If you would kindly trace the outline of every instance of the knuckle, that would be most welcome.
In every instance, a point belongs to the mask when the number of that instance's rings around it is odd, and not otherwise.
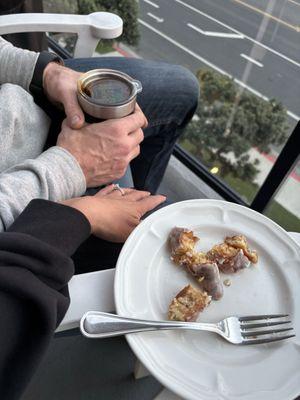
[[[139,130],[140,137],[140,141],[141,143],[144,139],[144,133],[142,129]]]
[[[128,155],[126,159],[126,166],[128,166],[131,161],[135,156],[129,155]]]
[[[125,170],[126,170],[128,164],[127,160],[123,159],[121,159],[117,161],[115,165],[115,169],[117,173],[121,173]]]
[[[136,118],[137,116],[137,123],[142,127],[145,123],[145,117],[142,111],[140,109],[137,113]]]
[[[123,156],[127,157],[131,150],[130,145],[127,143],[122,143],[122,144],[119,149],[120,154]]]

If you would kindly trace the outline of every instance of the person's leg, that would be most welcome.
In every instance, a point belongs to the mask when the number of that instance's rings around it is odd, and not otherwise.
[[[142,93],[138,95],[138,101],[150,124],[144,131],[145,138],[141,145],[141,154],[131,162],[131,166],[134,184],[137,189],[144,189],[155,193],[162,179],[175,143],[184,128],[190,120],[197,106],[199,91],[197,79],[186,69],[180,66],[157,62],[131,58],[108,58],[100,58],[67,60],[66,65],[71,68],[83,72],[97,68],[110,68],[122,71],[141,81],[143,88]]]

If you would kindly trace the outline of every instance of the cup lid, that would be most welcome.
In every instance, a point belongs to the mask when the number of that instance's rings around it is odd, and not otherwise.
[[[83,74],[79,79],[77,83],[78,94],[84,98],[87,101],[94,104],[108,107],[112,107],[125,104],[131,101],[138,93],[142,91],[142,87],[141,82],[132,78],[128,75],[120,71],[109,69],[94,69]]]

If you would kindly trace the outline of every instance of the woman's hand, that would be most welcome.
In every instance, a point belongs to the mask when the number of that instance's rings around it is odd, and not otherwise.
[[[63,204],[74,208],[83,213],[90,222],[92,231],[94,235],[111,242],[124,242],[132,231],[140,222],[142,216],[166,200],[166,196],[156,195],[152,195],[148,192],[131,189],[127,189],[115,190],[116,185],[110,185],[101,190],[95,195],[72,199],[64,201]]]

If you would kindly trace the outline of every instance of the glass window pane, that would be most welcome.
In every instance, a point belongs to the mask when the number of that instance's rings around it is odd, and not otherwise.
[[[77,1],[67,0],[43,0],[43,9],[45,13],[57,13],[74,14],[78,14],[78,8]],[[58,43],[61,47],[69,52],[73,57],[76,42],[77,38],[77,35],[71,33],[49,32],[49,36]]]
[[[201,92],[197,114],[180,141],[181,146],[207,166],[213,174],[218,176],[250,203],[267,176],[281,150],[299,118],[300,68],[299,35],[298,28],[300,17],[300,1],[260,0],[205,1],[189,0],[140,0],[140,43],[134,49],[138,56],[180,64],[190,69],[198,78],[201,88]]]
[[[284,183],[275,197],[269,205],[265,213],[269,217],[279,224],[288,231],[300,232],[300,163],[299,161],[292,173],[287,178]]]

